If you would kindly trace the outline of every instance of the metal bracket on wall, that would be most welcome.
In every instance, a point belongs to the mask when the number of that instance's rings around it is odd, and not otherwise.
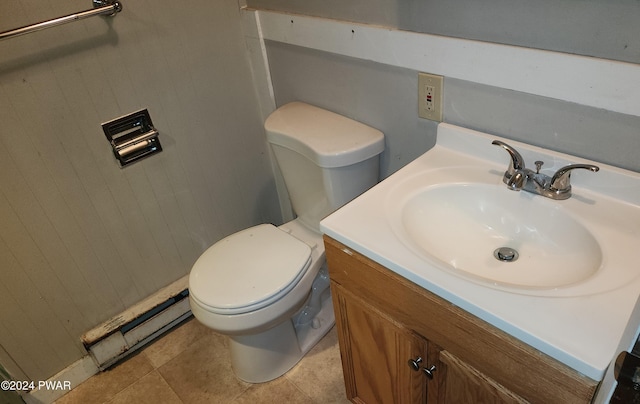
[[[112,146],[114,155],[122,167],[159,152],[163,150],[158,138],[159,134],[154,127],[147,109],[138,111],[102,124],[102,127],[106,137]]]

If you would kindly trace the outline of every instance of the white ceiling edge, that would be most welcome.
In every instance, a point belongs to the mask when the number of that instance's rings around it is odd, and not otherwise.
[[[640,116],[640,65],[636,64],[543,50],[404,31],[385,27],[277,12],[248,10],[256,14],[260,38],[405,68],[571,102],[630,115]]]

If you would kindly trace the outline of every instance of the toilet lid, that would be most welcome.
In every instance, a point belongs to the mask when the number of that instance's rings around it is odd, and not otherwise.
[[[249,228],[234,234],[216,243],[205,251],[195,263],[190,274],[189,283],[190,292],[198,302],[207,306],[210,311],[225,314],[237,314],[255,310],[266,306],[279,299],[293,288],[303,276],[311,262],[311,248],[305,243],[270,224],[264,224]]]

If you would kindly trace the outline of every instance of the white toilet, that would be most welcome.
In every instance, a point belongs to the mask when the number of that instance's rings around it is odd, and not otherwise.
[[[335,322],[332,305],[322,237],[319,228],[319,221],[378,182],[379,155],[384,149],[383,134],[377,130],[337,114],[300,102],[293,102],[279,108],[270,115],[265,123],[266,133],[283,176],[297,218],[278,227],[268,224],[258,225],[230,235],[207,249],[195,263],[189,277],[190,303],[193,314],[200,322],[222,334],[229,335],[233,370],[238,378],[251,383],[267,382],[286,373],[322,338]]]

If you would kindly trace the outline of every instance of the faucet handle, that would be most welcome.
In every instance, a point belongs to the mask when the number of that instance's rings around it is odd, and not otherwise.
[[[508,168],[505,172],[503,178],[503,182],[507,185],[509,189],[518,191],[525,187],[527,177],[524,172],[525,168],[525,163],[523,158],[517,150],[511,146],[499,140],[494,140],[491,144],[500,146],[508,152],[511,158]]]
[[[593,172],[599,171],[599,167],[594,165],[588,164],[572,164],[561,168],[555,173],[551,179],[550,184],[550,190],[556,193],[569,193],[571,189],[571,185],[570,180],[571,171],[575,169],[587,169]]]
[[[525,168],[525,163],[523,158],[517,150],[511,146],[499,140],[494,140],[491,145],[496,145],[500,146],[506,150],[509,154],[511,158],[510,166],[508,171],[511,175],[516,170],[521,170]]]

